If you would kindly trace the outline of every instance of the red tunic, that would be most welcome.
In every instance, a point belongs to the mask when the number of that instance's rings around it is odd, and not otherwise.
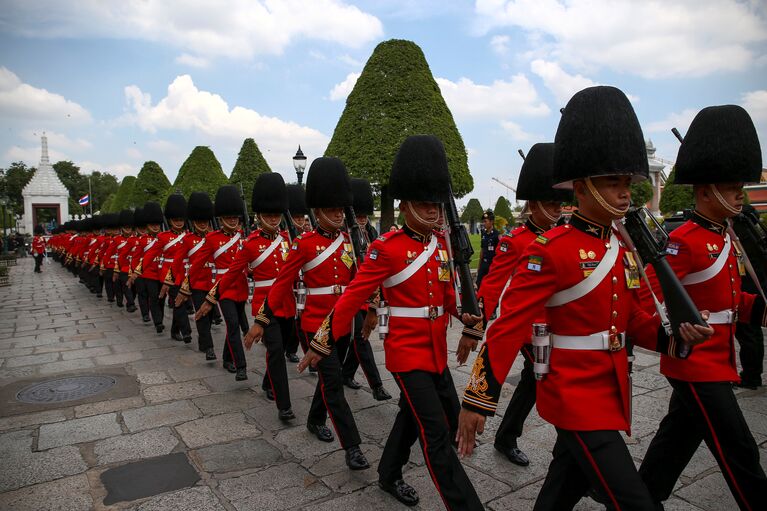
[[[337,236],[344,236],[343,240],[330,256],[315,268],[303,272],[303,281],[309,293],[306,297],[305,308],[301,316],[301,328],[306,332],[315,332],[337,301],[341,294],[311,294],[311,288],[326,288],[338,286],[338,290],[348,285],[351,280],[353,267],[352,248],[348,236],[340,231],[332,234],[318,229],[300,235],[294,240],[284,266],[270,290],[264,303],[264,309],[277,316],[287,318],[295,316],[295,301],[293,293],[293,286],[304,266],[314,259],[336,240]],[[263,319],[259,321],[261,313],[255,319],[263,324]]]
[[[449,269],[448,255],[443,234],[432,233],[423,236],[407,228],[392,232],[388,232],[377,238],[370,246],[366,260],[350,285],[335,305],[332,315],[332,338],[336,339],[350,332],[353,318],[362,305],[382,283],[382,297],[390,307],[427,308],[431,310],[442,307],[444,312],[435,318],[389,317],[389,331],[384,342],[387,369],[392,372],[402,372],[421,370],[440,374],[447,368],[447,351],[446,332],[450,314],[457,315],[455,294]],[[405,269],[422,253],[428,248],[432,236],[436,236],[436,246],[433,253],[415,273],[402,283],[388,287],[385,281]],[[318,335],[312,343],[312,348],[321,353],[328,354],[327,348],[317,344],[322,335]]]
[[[201,271],[206,264],[212,270],[212,278],[216,280],[226,274],[243,242],[240,232],[228,234],[221,230],[217,230],[208,233],[205,238],[205,243],[195,255],[200,254],[191,263],[189,274],[195,274]],[[234,285],[220,291],[218,299],[227,299],[239,302],[247,302],[248,294],[247,281],[236,280]],[[216,255],[218,251],[233,240],[237,236],[236,240],[225,250]],[[216,304],[216,298],[209,293],[207,299]],[[212,282],[207,289],[213,289]]]
[[[162,245],[158,237],[147,235],[145,242],[140,248],[141,250],[139,254],[141,261],[134,269],[136,274],[146,279],[155,280],[160,280],[160,272],[159,267],[162,250]]]
[[[34,255],[41,255],[45,252],[46,243],[44,237],[40,236],[34,236],[32,244],[32,251]]]
[[[734,343],[735,324],[712,324],[715,332],[711,338],[694,347],[689,357],[685,359],[675,359],[662,354],[660,369],[665,376],[689,382],[739,381],[736,365]],[[706,218],[696,212],[693,219],[671,232],[667,252],[667,260],[681,281],[689,274],[704,270],[712,265],[724,247],[724,226]],[[738,251],[732,242],[728,259],[720,272],[708,281],[684,286],[698,309],[713,312],[729,310],[737,311],[743,321],[749,321],[755,296],[741,291],[742,262]],[[654,271],[650,267],[647,274],[660,301],[664,301]],[[642,294],[649,296],[649,292],[645,289]]]
[[[176,285],[181,286],[180,290],[183,294],[190,295],[192,289],[208,292],[212,285],[212,277],[211,268],[207,261],[207,254],[204,254],[203,249],[205,241],[204,238],[195,233],[190,233],[179,243],[182,245],[181,250],[183,257],[175,258],[172,269],[176,278]]]
[[[117,260],[116,248],[122,238],[119,234],[114,236],[110,236],[104,246],[105,247],[100,258],[100,268],[103,270],[114,270]]]
[[[174,285],[176,279],[173,270],[173,266],[177,258],[183,259],[186,253],[183,249],[183,241],[190,233],[183,231],[179,233],[170,230],[164,231],[158,234],[158,241],[161,245],[161,255],[159,267],[159,276],[158,280],[164,284]]]
[[[621,241],[617,260],[595,288],[582,297],[556,307],[546,307],[546,303],[555,293],[572,287],[585,279],[607,253],[611,230],[575,214],[569,225],[557,227],[538,237],[524,252],[511,283],[502,300],[500,317],[487,329],[486,341],[475,362],[473,372],[464,394],[463,407],[485,414],[494,413],[502,385],[521,346],[530,340],[532,324],[545,306],[548,327],[552,334],[575,336],[589,335],[604,331],[625,332],[636,342],[653,350],[665,339],[657,316],[653,317],[640,306],[637,291],[628,287],[627,273],[632,267]],[[630,430],[630,386],[626,350],[570,350],[553,348],[550,357],[550,371],[537,386],[537,406],[540,416],[557,427],[570,430]]]
[[[123,237],[122,241],[116,246],[117,258],[117,269],[123,273],[130,273],[130,257],[133,249],[138,240],[137,236],[132,235],[127,237]]]

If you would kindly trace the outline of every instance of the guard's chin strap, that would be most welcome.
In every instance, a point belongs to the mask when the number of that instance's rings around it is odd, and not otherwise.
[[[555,224],[559,219],[561,215],[560,216],[556,216],[549,214],[545,207],[543,205],[541,201],[536,201],[538,207],[541,212],[542,215],[548,220],[551,225]]]
[[[715,184],[709,184],[710,189],[722,207],[726,209],[730,213],[733,215],[737,215],[741,213],[742,207],[738,208],[734,207],[727,202],[723,197],[719,191]]]
[[[589,191],[599,204],[605,210],[612,215],[618,217],[622,217],[628,212],[629,206],[621,210],[610,205],[601,195],[594,185],[590,177],[585,178],[585,183]]]
[[[425,219],[418,214],[410,201],[406,201],[405,204],[409,211],[413,216],[415,220],[416,220],[422,225],[428,227],[426,228],[432,229],[438,226],[438,222],[430,222]]]
[[[331,227],[336,230],[340,229],[343,225],[343,218],[337,222],[330,219],[324,212],[322,208],[315,209],[318,219],[322,219]]]
[[[271,234],[277,233],[279,226],[279,220],[276,224],[272,224],[266,221],[259,212],[256,215],[258,221],[262,228]]]
[[[221,223],[224,228],[229,231],[236,231],[238,227],[239,221],[235,222],[231,224],[222,218]]]

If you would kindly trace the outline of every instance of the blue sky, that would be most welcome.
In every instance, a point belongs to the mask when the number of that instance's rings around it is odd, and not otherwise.
[[[34,166],[39,160],[39,134],[47,132],[52,160],[70,159],[85,171],[102,170],[122,176],[136,174],[145,160],[157,160],[171,180],[195,145],[210,145],[228,176],[244,138],[253,137],[272,168],[294,181],[291,159],[299,143],[310,160],[323,153],[344,107],[345,98],[377,43],[397,37],[415,41],[423,50],[464,139],[475,184],[473,195],[486,207],[507,191],[490,178],[494,176],[515,185],[521,163],[516,149],[527,150],[533,143],[553,140],[561,108],[575,91],[595,83],[619,86],[631,98],[647,138],[653,139],[660,157],[673,161],[678,146],[669,129],[675,125],[684,133],[696,112],[705,105],[741,103],[750,113],[767,148],[767,3],[762,0],[678,0],[674,2],[603,0],[482,0],[478,1],[384,0],[352,1],[336,0],[186,1],[154,0],[97,1],[2,0],[0,12],[0,168],[20,159]]]

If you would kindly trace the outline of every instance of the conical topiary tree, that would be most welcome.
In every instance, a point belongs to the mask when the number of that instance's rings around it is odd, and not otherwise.
[[[112,211],[121,211],[121,210],[135,207],[136,205],[133,201],[133,191],[136,180],[136,176],[126,176],[122,181],[116,193],[111,205]]]
[[[503,196],[499,196],[496,202],[493,212],[496,218],[500,217],[506,219],[513,227],[514,223],[514,219],[509,200]]]
[[[692,185],[681,185],[675,183],[675,170],[673,167],[667,179],[660,199],[659,207],[663,215],[672,215],[679,211],[694,207],[694,195]]]
[[[211,149],[206,146],[196,146],[180,168],[176,179],[172,186],[167,189],[166,196],[179,190],[185,197],[189,197],[192,192],[200,191],[207,192],[211,197],[215,197],[216,192],[220,186],[227,184],[228,180],[223,171],[220,163]]]
[[[379,44],[369,59],[346,102],[346,106],[325,152],[325,156],[335,156],[343,161],[352,175],[367,178],[381,191],[382,225],[390,225],[394,219],[393,199],[388,195],[387,186],[393,160],[400,145],[407,136],[417,134],[432,134],[440,138],[445,147],[455,196],[461,197],[473,189],[473,181],[468,168],[466,149],[450,112],[432,75],[422,50],[412,41],[390,40]]]
[[[229,183],[237,186],[242,185],[247,204],[252,194],[252,189],[257,179],[258,175],[272,171],[264,158],[253,138],[246,138],[243,143],[229,180]]]
[[[136,178],[133,188],[132,197],[133,205],[140,206],[148,201],[156,201],[162,203],[169,187],[170,183],[159,164],[153,161],[146,161]]]

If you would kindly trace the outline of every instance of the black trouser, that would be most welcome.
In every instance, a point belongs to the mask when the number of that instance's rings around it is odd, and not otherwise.
[[[102,295],[104,285],[104,281],[103,276],[100,275],[100,269],[97,264],[92,270],[89,270],[90,279],[92,283],[93,289],[98,296]]]
[[[736,338],[740,346],[740,358],[742,369],[740,375],[743,383],[749,385],[760,386],[762,378],[764,351],[764,336],[761,326],[757,326],[738,322],[736,328]]]
[[[536,402],[536,382],[533,370],[533,359],[532,345],[526,343],[521,350],[524,360],[524,364],[520,380],[513,394],[510,402],[495,436],[495,446],[503,451],[517,446],[517,440],[522,434],[524,423]]]
[[[638,473],[630,454],[623,439],[618,431],[607,430],[597,431],[573,431],[557,428],[557,438],[553,451],[553,459],[549,467],[548,472],[533,509],[537,511],[546,510],[571,510],[591,487],[606,498],[609,509],[650,511],[657,509],[648,490]]]
[[[34,255],[35,265],[34,272],[40,273],[41,271],[41,267],[43,259],[43,254],[36,254]]]
[[[178,307],[175,306],[175,301],[179,291],[179,286],[170,286],[168,291],[169,303],[173,306],[171,332],[172,333],[180,332],[183,337],[191,336],[191,326],[188,317],[186,303]]]
[[[141,277],[137,277],[134,282],[137,299],[141,315],[145,318],[149,317],[149,300],[147,292],[146,280]]]
[[[353,378],[359,366],[361,366],[364,374],[371,388],[380,387],[382,383],[378,369],[376,365],[371,345],[368,340],[362,337],[362,330],[367,311],[358,311],[354,318],[353,325],[353,334],[352,339],[344,354],[339,349],[339,355],[343,360],[342,375],[344,379],[349,378]]]
[[[115,274],[118,277],[116,281],[113,280],[113,288],[116,304],[118,307],[122,307],[124,302],[123,286],[120,280],[120,275],[119,270],[111,270],[112,279],[114,279]]]
[[[135,306],[135,302],[133,288],[127,285],[128,280],[129,276],[126,272],[120,272],[118,280],[120,285],[119,287],[124,295],[125,299],[125,303],[127,307]],[[118,304],[122,302],[118,294]]]
[[[206,350],[214,347],[211,332],[211,323],[214,313],[219,313],[219,308],[215,305],[211,312],[195,322],[198,335],[198,347],[200,351],[206,351]],[[195,310],[198,310],[205,301],[205,297],[207,296],[207,291],[191,289],[192,297],[191,297]]]
[[[275,318],[265,330],[262,341],[266,349],[266,372],[263,378],[262,385],[263,391],[270,387],[273,392],[278,410],[285,410],[291,407],[285,352],[285,347],[294,326],[294,318]]]
[[[476,286],[478,290],[480,288],[481,282],[484,277],[489,271],[492,262],[486,262],[481,260],[479,263],[476,278]]]
[[[286,339],[287,339],[285,346],[285,354],[296,354],[298,350],[299,342],[299,331],[298,322],[295,318],[291,318],[292,324],[289,332]]]
[[[453,442],[459,409],[458,398],[449,369],[440,374],[416,371],[393,374],[401,392],[398,413],[384,448],[378,467],[379,481],[390,483],[402,478],[402,468],[408,461],[412,445],[419,440],[430,476],[447,509],[452,511],[484,509],[453,448]]]
[[[317,365],[319,377],[311,405],[307,422],[316,425],[325,424],[328,414],[343,449],[359,445],[361,441],[357,427],[350,408],[345,398],[342,383],[341,366],[337,350],[334,348],[329,355],[323,358]],[[306,343],[313,338],[314,333],[301,332]],[[338,339],[339,343],[348,342],[348,335]]]
[[[226,332],[225,345],[223,351],[223,362],[234,362],[235,369],[246,368],[246,360],[241,337],[241,325],[248,322],[245,312],[245,306],[246,302],[238,302],[228,299],[219,300],[219,306],[226,325]]]
[[[105,269],[102,279],[108,300],[111,302],[115,300],[115,286],[113,282],[113,269]]]
[[[759,461],[759,450],[744,418],[729,382],[690,383],[668,378],[673,388],[669,409],[649,447],[640,468],[640,473],[655,500],[660,503],[669,497],[677,480],[703,440],[715,458],[736,501],[742,510],[767,510],[767,479]]]
[[[142,279],[144,280],[149,307],[153,322],[156,327],[163,324],[164,316],[164,299],[160,299],[159,296],[161,285],[159,281],[154,279]]]

